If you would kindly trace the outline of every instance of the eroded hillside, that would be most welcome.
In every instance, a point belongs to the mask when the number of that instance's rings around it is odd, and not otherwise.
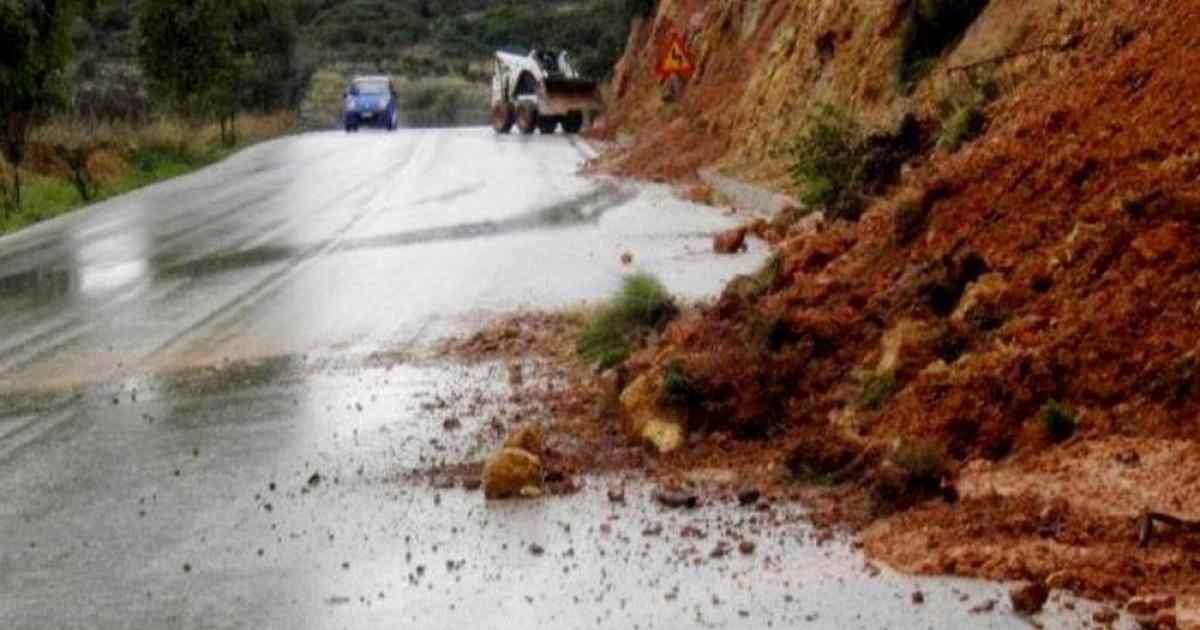
[[[1137,518],[1147,510],[1198,520],[1200,471],[1200,250],[1200,116],[1200,5],[1159,0],[1053,1],[993,0],[919,70],[897,71],[897,54],[917,9],[907,2],[664,0],[655,18],[637,26],[613,86],[614,111],[603,131],[623,142],[606,164],[619,172],[684,180],[708,166],[804,194],[788,171],[798,156],[785,150],[821,108],[832,108],[870,132],[893,133],[909,124],[921,131],[894,176],[865,199],[861,220],[809,219],[758,227],[778,242],[778,253],[761,273],[736,280],[716,304],[671,326],[660,343],[631,361],[632,374],[644,383],[687,383],[685,399],[655,403],[685,423],[692,444],[678,461],[783,462],[795,477],[858,485],[870,496],[872,523],[862,535],[873,554],[909,570],[1028,579],[1125,603],[1152,625],[1197,624],[1200,536],[1160,525],[1140,548]],[[698,59],[699,71],[692,83],[661,82],[653,75],[654,52],[672,28],[684,33]],[[972,133],[951,135],[957,93],[987,87],[970,109]]]
[[[1003,89],[1027,80],[1068,72],[1078,62],[1062,52],[1078,49],[1085,37],[1106,38],[1114,34],[1097,32],[1113,9],[1106,0],[1055,1],[991,0],[961,36],[961,40],[946,46],[931,76],[906,90],[897,77],[897,47],[907,30],[914,3],[898,0],[711,1],[664,0],[653,19],[638,22],[613,80],[613,110],[603,133],[636,135],[637,141],[614,161],[617,168],[644,175],[689,176],[699,167],[717,166],[746,178],[785,186],[786,161],[773,154],[804,126],[806,113],[826,103],[851,111],[870,128],[892,128],[910,113],[931,121],[938,116],[939,103],[954,94],[967,72],[984,72]],[[686,84],[660,81],[653,70],[662,45],[670,31],[683,32],[699,64],[697,76]]]

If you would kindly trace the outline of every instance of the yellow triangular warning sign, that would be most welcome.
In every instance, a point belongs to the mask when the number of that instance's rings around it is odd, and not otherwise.
[[[661,78],[666,78],[672,76],[678,76],[689,80],[695,71],[695,65],[680,33],[673,33],[663,51],[656,69]]]

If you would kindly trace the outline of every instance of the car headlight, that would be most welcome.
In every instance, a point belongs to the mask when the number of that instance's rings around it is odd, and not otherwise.
[[[347,111],[355,111],[357,108],[357,99],[353,96],[345,98],[344,106]]]

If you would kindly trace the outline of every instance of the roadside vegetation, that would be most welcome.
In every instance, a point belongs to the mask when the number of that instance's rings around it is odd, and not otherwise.
[[[1053,400],[1043,405],[1039,412],[1039,421],[1044,432],[1049,439],[1054,442],[1063,442],[1069,439],[1074,435],[1076,428],[1076,413],[1071,407],[1061,401]]]
[[[22,201],[19,209],[0,209],[0,235],[64,214],[89,203],[96,202],[189,172],[219,160],[241,147],[285,134],[293,126],[287,113],[263,115],[240,114],[234,122],[239,130],[238,141],[232,145],[222,141],[219,123],[188,123],[177,117],[164,117],[136,125],[105,124],[90,128],[69,120],[51,122],[37,129],[31,136],[28,159],[22,168]],[[0,174],[10,181],[12,165],[0,160]]]
[[[809,209],[821,209],[832,219],[857,220],[870,200],[895,182],[901,166],[923,150],[924,141],[918,123],[912,117],[906,117],[897,129],[867,134],[857,120],[845,112],[826,104],[810,116],[807,124],[797,138],[783,149],[784,157],[790,161],[790,173],[793,183],[801,193],[800,200]]]
[[[651,14],[655,0],[446,0],[39,0],[4,4],[0,11],[0,36],[8,52],[0,62],[0,232],[11,231],[82,205],[200,167],[245,144],[287,132],[294,127],[330,128],[338,121],[345,84],[355,74],[389,74],[398,87],[403,125],[421,127],[485,124],[489,117],[491,52],[497,49],[561,48],[571,50],[578,68],[594,78],[605,79],[623,52],[632,19]],[[175,138],[173,148],[158,141],[168,136]]]
[[[990,80],[969,73],[965,79],[947,88],[946,94],[939,103],[940,116],[940,126],[937,139],[937,146],[942,149],[953,151],[983,133],[987,123],[985,108],[997,95],[997,86]]]
[[[0,233],[13,231],[88,203],[183,173],[213,161],[244,144],[286,133],[297,91],[296,26],[291,0],[143,0],[139,2],[45,0],[5,4],[0,12],[0,32],[9,51],[0,62],[0,140],[3,146]]]
[[[677,308],[673,299],[663,286],[650,274],[640,273],[626,279],[612,300],[598,311],[586,324],[577,341],[577,352],[586,362],[606,368],[615,366],[625,361],[635,349],[643,345],[652,335],[662,331],[676,315]],[[676,393],[685,389],[681,384]]]

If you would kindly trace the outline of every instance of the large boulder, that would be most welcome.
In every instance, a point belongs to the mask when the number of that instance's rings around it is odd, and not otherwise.
[[[543,469],[542,461],[538,456],[520,448],[504,447],[487,462],[483,470],[482,479],[485,496],[490,499],[504,499],[535,494],[540,487]]]
[[[653,371],[642,375],[624,390],[619,400],[622,423],[627,435],[661,455],[675,451],[683,445],[685,440],[684,422],[679,412],[663,404],[661,395],[663,378],[661,372]]]

